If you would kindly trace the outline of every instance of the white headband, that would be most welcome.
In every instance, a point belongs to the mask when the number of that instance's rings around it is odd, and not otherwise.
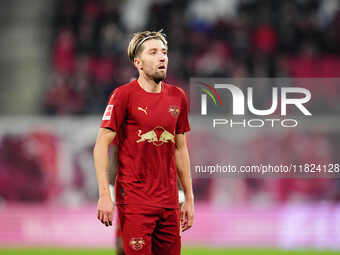
[[[135,48],[134,52],[133,57],[135,57],[135,55],[139,47],[147,40],[152,38],[156,38],[159,37],[154,35],[152,36],[148,36],[143,39],[139,42]]]

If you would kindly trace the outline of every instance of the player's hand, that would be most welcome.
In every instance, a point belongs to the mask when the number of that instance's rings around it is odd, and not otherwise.
[[[97,206],[97,213],[98,211],[97,218],[106,226],[112,226],[113,216],[113,203],[110,196],[104,196],[99,198]]]
[[[193,202],[185,201],[181,209],[181,226],[182,232],[187,230],[192,227],[194,216],[194,204]]]

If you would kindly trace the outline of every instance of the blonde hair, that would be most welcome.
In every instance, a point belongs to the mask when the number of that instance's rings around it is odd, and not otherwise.
[[[162,34],[163,29],[159,31],[146,31],[135,33],[129,44],[128,49],[128,56],[131,62],[133,62],[136,56],[142,48],[143,43],[148,40],[151,39],[157,39],[162,41],[166,47],[167,49],[167,43],[166,36],[163,32]]]

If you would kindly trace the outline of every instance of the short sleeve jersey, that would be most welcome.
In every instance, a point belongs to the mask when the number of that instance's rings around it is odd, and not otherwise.
[[[116,192],[116,200],[117,204],[136,204],[167,208],[178,208],[178,201],[177,173],[174,154],[175,152],[175,135],[184,133],[190,130],[188,118],[188,105],[184,91],[178,87],[162,82],[161,93],[152,93],[146,92],[135,79],[134,81],[116,88],[111,95],[103,117],[101,128],[109,128],[116,132],[118,137],[118,170],[115,184]]]

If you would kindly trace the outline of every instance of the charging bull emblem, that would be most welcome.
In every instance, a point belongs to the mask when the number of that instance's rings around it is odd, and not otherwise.
[[[138,135],[139,139],[136,141],[137,143],[144,142],[152,143],[156,146],[159,146],[165,143],[166,143],[170,142],[175,143],[175,138],[174,134],[173,134],[162,127],[160,126],[157,127],[145,133],[142,133],[142,130],[138,130]]]
[[[141,138],[136,142],[138,143],[146,141],[150,143],[157,142],[158,140],[156,133],[154,130],[149,131],[143,134],[141,130],[138,130],[138,136]]]

